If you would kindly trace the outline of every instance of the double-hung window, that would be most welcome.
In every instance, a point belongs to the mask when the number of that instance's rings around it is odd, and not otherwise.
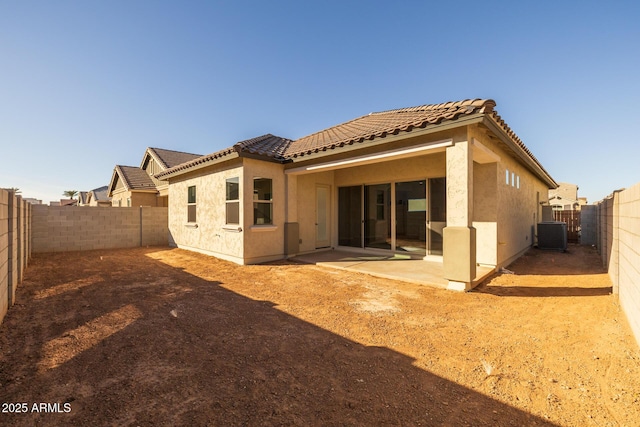
[[[239,178],[237,177],[226,179],[226,224],[231,224],[235,225],[240,223],[239,212]]]
[[[273,219],[272,215],[273,211],[272,200],[272,180],[268,178],[262,178],[258,177],[253,180],[254,187],[253,185],[254,224],[257,225],[273,224]]]
[[[188,201],[187,205],[188,213],[188,223],[196,223],[196,186],[188,186]]]

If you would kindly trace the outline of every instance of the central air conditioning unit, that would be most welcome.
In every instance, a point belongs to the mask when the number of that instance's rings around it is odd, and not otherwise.
[[[540,249],[566,251],[567,249],[567,225],[565,222],[550,221],[538,223],[538,248]]]

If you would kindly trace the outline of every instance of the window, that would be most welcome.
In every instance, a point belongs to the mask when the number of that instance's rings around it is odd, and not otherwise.
[[[131,198],[127,198],[127,207],[131,207]]]
[[[188,223],[196,223],[196,186],[188,186]]]
[[[510,183],[510,174],[508,168],[506,171],[506,184],[509,185]]]
[[[239,224],[239,177],[235,177],[226,180],[226,224]]]
[[[254,178],[254,188],[253,192],[254,208],[254,225],[273,224],[272,213],[272,180],[267,178],[258,178]]]
[[[518,175],[516,178],[516,188],[519,189],[520,189],[520,178]]]

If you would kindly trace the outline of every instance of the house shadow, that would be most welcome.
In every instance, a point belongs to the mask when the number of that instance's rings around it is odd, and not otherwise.
[[[478,286],[473,292],[483,293],[497,296],[508,297],[581,297],[610,295],[612,292],[612,287],[600,287],[596,288],[580,287],[546,287],[524,286],[492,286],[490,283]]]
[[[9,422],[18,425],[337,425],[399,425],[550,426],[554,424],[415,366],[414,359],[388,348],[366,346],[279,310],[272,302],[254,300],[224,288],[224,279],[215,279],[218,273],[213,269],[203,278],[146,256],[154,249],[74,253],[62,279],[42,282],[67,258],[57,254],[42,255],[33,261],[24,285],[19,289],[21,308],[0,327],[0,342],[12,350],[3,354],[0,375],[5,402],[62,402],[70,404],[69,413],[33,413],[8,415]],[[52,342],[70,337],[61,343],[55,363],[41,364],[49,355]],[[121,319],[97,340],[103,319]],[[83,338],[80,331],[92,330],[95,338]],[[38,313],[49,313],[48,319],[37,321]]]

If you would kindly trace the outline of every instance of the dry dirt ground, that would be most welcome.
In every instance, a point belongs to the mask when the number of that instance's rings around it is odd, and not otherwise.
[[[0,425],[40,425],[115,426],[204,425],[529,426],[640,426],[640,352],[593,248],[573,246],[567,254],[532,250],[509,268],[516,273],[497,275],[471,293],[459,293],[290,262],[245,267],[177,249],[157,248],[35,255],[13,306],[0,328]]]

